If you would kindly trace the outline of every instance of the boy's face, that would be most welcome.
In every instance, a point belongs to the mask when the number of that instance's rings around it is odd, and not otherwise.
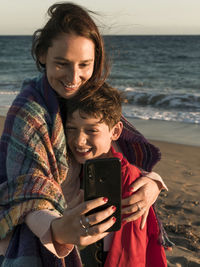
[[[111,130],[105,122],[99,122],[101,118],[96,118],[88,115],[81,112],[81,117],[77,109],[72,115],[66,122],[66,131],[67,141],[68,145],[76,160],[80,163],[84,163],[88,159],[107,156],[111,146],[111,142],[118,139],[121,133],[122,129],[122,123],[118,122]]]

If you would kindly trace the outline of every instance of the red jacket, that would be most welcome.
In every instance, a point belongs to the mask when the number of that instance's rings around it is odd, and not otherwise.
[[[140,228],[141,218],[123,225],[119,231],[115,232],[113,238],[112,243],[105,262],[104,267],[167,267],[166,255],[165,254],[164,247],[160,245],[158,241],[159,235],[159,228],[155,213],[151,206],[149,212],[145,226],[142,230]],[[124,159],[121,153],[117,153],[112,149],[113,156],[120,158],[121,162],[122,172],[122,198],[126,198],[132,194],[129,190],[129,186],[138,178],[142,175],[138,168],[128,163],[127,159]]]

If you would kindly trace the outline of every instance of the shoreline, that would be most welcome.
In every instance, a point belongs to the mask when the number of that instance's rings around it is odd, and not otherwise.
[[[151,143],[160,148],[162,156],[161,160],[156,165],[153,170],[161,175],[169,190],[161,192],[156,203],[158,216],[160,218],[171,241],[176,244],[172,251],[167,251],[168,267],[200,266],[200,201],[199,197],[200,187],[199,179],[200,175],[200,146],[188,144],[182,144],[171,142],[166,138],[162,138],[162,134],[159,138],[165,140],[154,140],[153,136],[153,132],[159,131],[159,134],[171,125],[168,122],[166,126],[162,126],[160,122],[157,122],[152,124],[147,121],[143,122],[129,119],[128,120],[134,124],[137,129],[143,133],[143,134]],[[5,118],[4,116],[0,115],[0,134],[1,134]],[[184,133],[181,133],[179,124],[178,127],[180,131],[176,131],[176,135],[178,132],[182,135],[181,139],[188,130],[184,128]],[[174,129],[175,125],[172,125],[172,129],[168,129],[168,134]],[[147,128],[151,134],[146,134]],[[155,136],[159,136],[157,132]]]
[[[176,144],[178,144],[196,146],[200,147],[200,124],[196,124],[180,122],[169,121],[157,120],[145,120],[129,118],[128,116],[127,120],[135,126],[137,130],[141,132],[147,139],[157,141],[161,141]]]

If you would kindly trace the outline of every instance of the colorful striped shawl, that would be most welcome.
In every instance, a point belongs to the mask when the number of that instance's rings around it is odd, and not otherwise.
[[[31,211],[41,209],[56,209],[59,213],[63,212],[65,202],[60,185],[65,180],[68,170],[65,135],[60,112],[59,103],[56,94],[49,84],[45,75],[33,79],[24,84],[20,93],[16,98],[8,112],[3,133],[0,142],[0,239],[2,239],[18,225],[23,222],[24,216]],[[124,129],[119,142],[122,150],[130,162],[146,170],[151,170],[152,166],[160,159],[160,151],[152,145],[131,125],[123,118]]]
[[[24,85],[21,92],[14,101],[7,115],[4,129],[0,144],[0,227],[0,235],[3,239],[8,232],[12,231],[14,226],[22,222],[25,214],[32,210],[47,208],[48,209],[55,209],[62,213],[64,207],[64,198],[60,186],[61,182],[65,179],[68,168],[67,162],[65,137],[57,99],[55,94],[48,84],[46,76],[32,80],[30,83]]]

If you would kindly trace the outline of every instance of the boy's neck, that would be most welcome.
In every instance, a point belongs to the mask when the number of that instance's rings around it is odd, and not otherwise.
[[[111,149],[111,146],[108,152],[109,153],[105,153],[98,158],[108,158],[113,156]]]

